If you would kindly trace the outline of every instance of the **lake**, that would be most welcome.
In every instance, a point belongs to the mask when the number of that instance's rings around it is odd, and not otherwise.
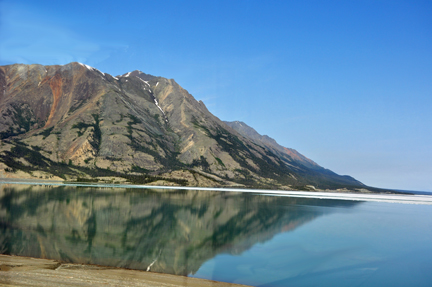
[[[143,189],[120,187],[94,187],[11,184],[0,184],[0,253],[5,254],[55,259],[67,262],[94,264],[152,271],[258,286],[430,286],[432,278],[432,205],[426,205],[310,198],[212,190]]]

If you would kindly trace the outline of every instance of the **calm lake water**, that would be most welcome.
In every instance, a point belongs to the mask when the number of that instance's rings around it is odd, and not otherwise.
[[[0,253],[54,259],[70,262],[106,265],[168,273],[257,286],[432,286],[432,205],[423,205],[332,200],[213,191],[179,191],[140,189],[0,184]]]

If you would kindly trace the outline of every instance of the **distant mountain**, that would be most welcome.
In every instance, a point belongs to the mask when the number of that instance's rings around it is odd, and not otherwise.
[[[227,122],[229,121],[224,121],[225,123],[245,137],[260,145],[262,145],[269,149],[280,157],[284,159],[288,165],[296,163],[304,166],[311,169],[316,169],[318,170],[323,169],[313,161],[299,153],[296,150],[284,147],[280,145],[272,138],[266,135],[261,135],[254,129],[243,122],[239,121]]]
[[[226,121],[224,122],[243,136],[249,139],[255,143],[264,147],[272,152],[276,155],[288,166],[297,171],[296,173],[308,178],[316,185],[319,186],[324,182],[328,181],[331,186],[331,182],[337,182],[340,184],[344,184],[348,186],[354,184],[361,185],[363,184],[349,176],[341,176],[328,169],[323,168],[313,161],[293,149],[287,148],[280,145],[272,138],[266,135],[261,135],[254,129],[243,122],[239,121],[230,122]]]
[[[98,177],[123,178],[133,182],[211,186],[241,185],[251,187],[281,188],[286,189],[345,188],[356,189],[365,186],[349,176],[340,176],[318,165],[294,150],[282,147],[269,137],[260,135],[254,130],[241,122],[225,123],[209,112],[202,101],[198,101],[173,80],[149,75],[138,70],[114,77],[89,66],[79,63],[71,63],[63,66],[58,65],[50,66],[17,64],[0,67],[0,176],[29,176],[47,178],[59,177],[65,179]]]

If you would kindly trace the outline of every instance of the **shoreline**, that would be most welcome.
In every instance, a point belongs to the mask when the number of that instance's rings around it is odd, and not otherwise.
[[[64,186],[95,187],[129,188],[144,189],[156,189],[179,190],[215,191],[230,192],[255,193],[263,195],[276,196],[283,196],[307,198],[342,200],[370,201],[377,202],[401,203],[408,204],[421,204],[432,205],[432,195],[410,194],[400,194],[360,193],[354,193],[331,191],[296,191],[256,189],[252,189],[211,187],[197,187],[175,186],[156,186],[146,185],[124,184],[109,184],[87,183],[76,183],[57,181],[35,180],[0,178],[0,184],[16,184],[39,185]]]
[[[64,263],[56,260],[17,256],[5,255],[0,255],[0,286],[101,286],[135,286],[158,287],[162,286],[167,287],[182,287],[186,286],[193,287],[247,287],[247,285],[234,284],[190,277],[128,269],[95,265]]]

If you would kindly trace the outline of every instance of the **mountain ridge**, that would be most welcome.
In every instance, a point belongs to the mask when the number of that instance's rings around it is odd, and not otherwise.
[[[18,171],[43,177],[55,175],[64,179],[86,178],[102,176],[121,177],[127,175],[145,180],[159,177],[162,184],[169,178],[172,184],[211,186],[235,185],[239,186],[290,189],[340,188],[361,189],[364,185],[351,177],[338,175],[322,167],[294,150],[280,146],[273,138],[260,135],[250,127],[242,129],[237,125],[223,121],[209,112],[204,103],[197,100],[174,80],[150,75],[136,70],[115,77],[87,65],[74,62],[63,66],[57,65],[52,66],[15,64],[0,67],[0,136],[2,143],[0,150],[0,171],[11,176]],[[55,167],[63,171],[55,172]]]

